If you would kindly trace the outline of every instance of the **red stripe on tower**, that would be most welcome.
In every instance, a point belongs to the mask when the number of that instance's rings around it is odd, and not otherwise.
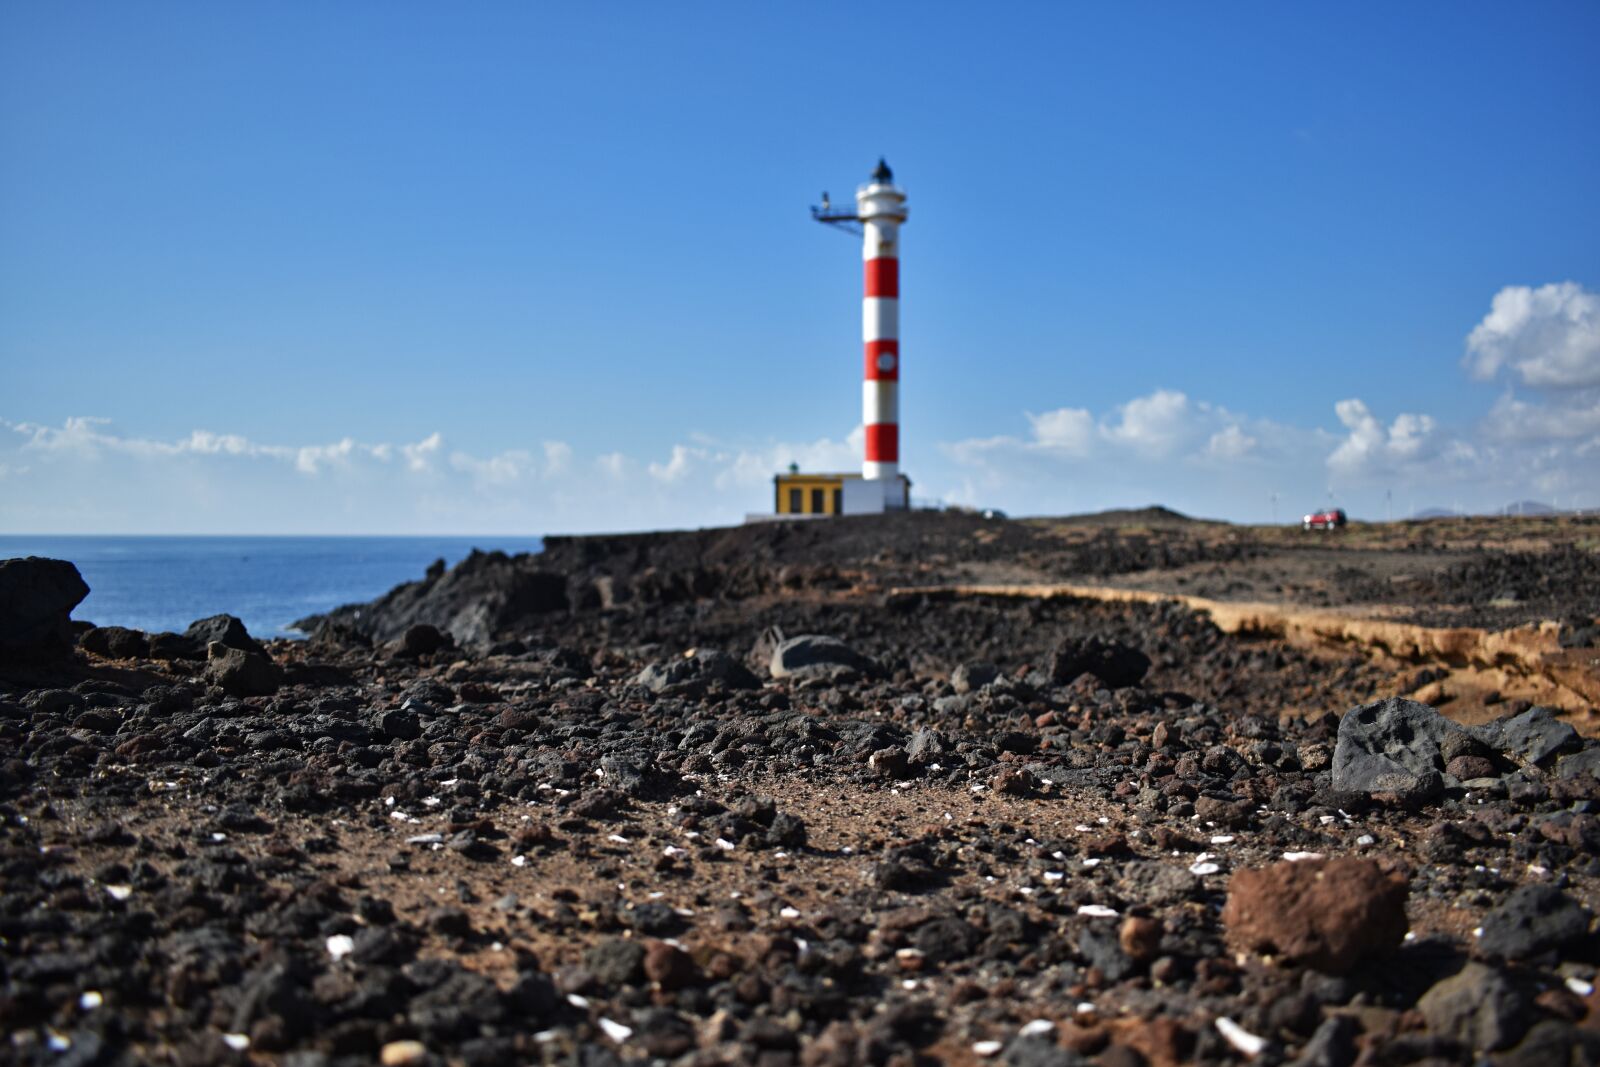
[[[880,297],[899,298],[899,281],[898,258],[890,256],[879,256],[864,260],[864,295],[870,297]]]
[[[865,456],[868,461],[883,463],[897,463],[899,454],[898,447],[898,425],[894,423],[882,423],[865,426]]]
[[[865,355],[864,376],[865,380],[899,380],[899,344],[897,339],[881,339],[865,342]]]

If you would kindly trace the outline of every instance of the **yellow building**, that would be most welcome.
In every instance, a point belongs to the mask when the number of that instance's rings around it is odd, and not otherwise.
[[[859,479],[861,475],[853,473],[827,473],[811,474],[792,472],[775,475],[775,514],[838,515],[843,513],[843,485],[846,479]]]
[[[834,516],[846,514],[861,514],[904,509],[909,506],[911,482],[905,475],[898,475],[890,484],[894,492],[886,495],[879,483],[864,482],[860,472],[830,473],[803,473],[791,464],[791,469],[774,477],[775,492],[773,512],[777,515]]]

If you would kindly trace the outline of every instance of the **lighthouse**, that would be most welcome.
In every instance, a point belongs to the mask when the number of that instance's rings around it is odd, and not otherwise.
[[[899,229],[908,217],[905,193],[894,183],[892,171],[881,157],[869,180],[857,189],[855,209],[836,208],[824,192],[821,205],[811,209],[813,219],[861,236],[863,265],[862,331],[864,354],[861,419],[864,430],[864,454],[860,473],[803,473],[796,465],[774,477],[774,508],[771,518],[786,519],[865,514],[909,509],[911,481],[900,471],[899,392],[901,365],[899,318]]]
[[[894,184],[892,171],[881,158],[869,181],[856,192],[857,216],[862,226],[864,275],[863,308],[864,377],[863,386],[863,422],[865,434],[862,476],[882,498],[885,509],[905,508],[907,502],[899,471],[899,392],[900,370],[899,323],[899,229],[908,217],[905,193]]]

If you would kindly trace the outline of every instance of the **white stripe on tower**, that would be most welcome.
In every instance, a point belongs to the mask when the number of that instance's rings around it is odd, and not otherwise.
[[[863,257],[864,263],[863,332],[865,356],[862,416],[865,426],[864,478],[883,481],[886,500],[892,506],[904,506],[898,495],[899,418],[898,385],[900,367],[898,229],[907,217],[904,193],[894,184],[890,168],[881,160],[869,183],[857,190],[858,212],[864,231]]]

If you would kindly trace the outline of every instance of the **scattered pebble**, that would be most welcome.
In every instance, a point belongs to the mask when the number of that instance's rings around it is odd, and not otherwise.
[[[598,1021],[599,1025],[608,1038],[615,1043],[621,1044],[633,1035],[633,1029],[603,1016]]]
[[[427,1047],[421,1042],[414,1040],[397,1040],[385,1044],[380,1051],[380,1063],[385,1067],[407,1067],[424,1062],[428,1055]]]
[[[1222,1037],[1233,1047],[1248,1058],[1253,1058],[1261,1053],[1267,1046],[1267,1040],[1245,1030],[1231,1019],[1225,1016],[1216,1018],[1215,1024]]]
[[[336,962],[354,951],[354,939],[347,935],[330,935],[326,940],[326,949]]]

